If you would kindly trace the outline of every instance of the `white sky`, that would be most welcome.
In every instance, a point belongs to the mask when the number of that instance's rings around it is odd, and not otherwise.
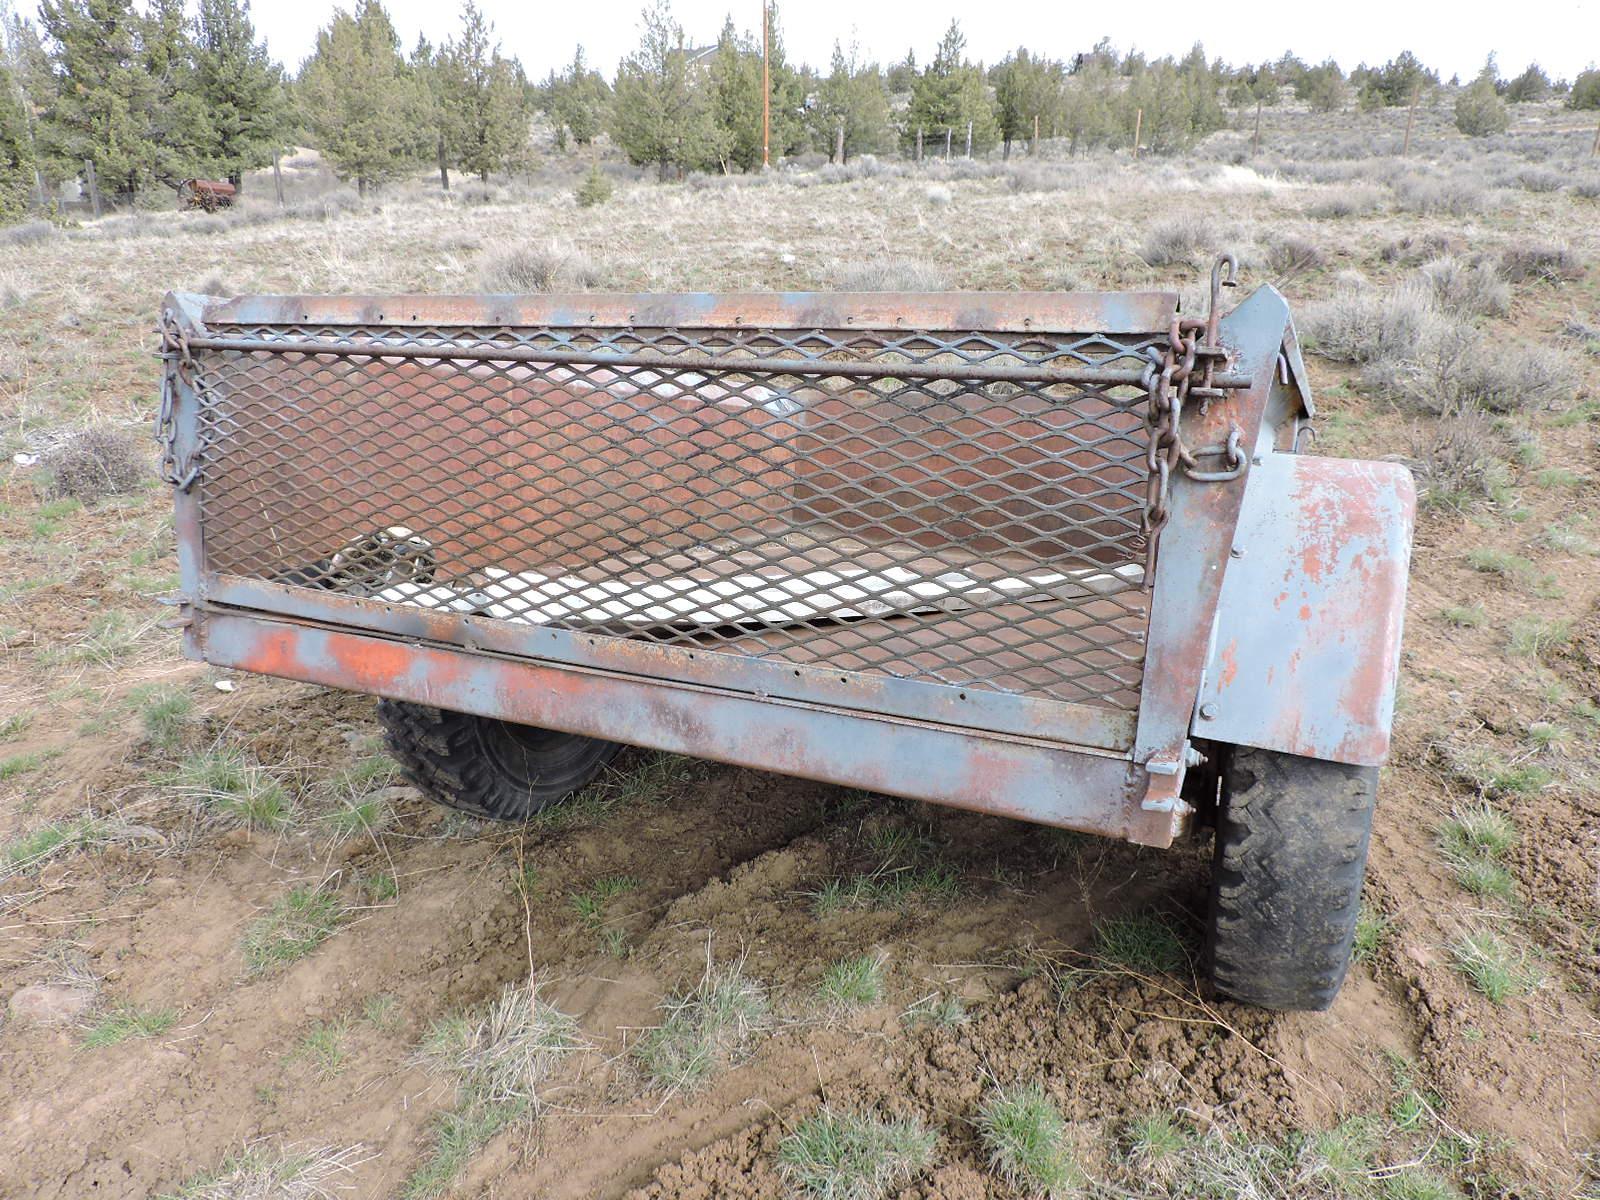
[[[1490,49],[1497,52],[1502,74],[1510,77],[1537,60],[1554,77],[1571,77],[1600,58],[1600,0],[1521,0],[1517,3],[1449,4],[1425,0],[1254,0],[1090,5],[1062,0],[989,0],[981,5],[924,0],[778,0],[789,58],[825,69],[835,40],[858,43],[866,57],[892,64],[913,47],[924,64],[951,18],[960,18],[971,57],[993,63],[1021,43],[1053,57],[1070,57],[1107,34],[1122,50],[1134,45],[1151,56],[1186,52],[1203,23],[1207,53],[1234,63],[1275,58],[1288,48],[1312,63],[1332,55],[1347,71],[1362,61],[1378,64],[1409,48],[1445,77],[1475,75]],[[608,75],[636,43],[641,0],[479,0],[504,45],[536,80],[567,62],[581,41],[590,63]],[[293,72],[313,47],[316,31],[329,20],[333,0],[255,0],[253,19],[277,58]],[[693,43],[713,42],[727,13],[747,29],[758,30],[762,0],[675,0],[674,12]],[[460,12],[457,0],[384,0],[408,49],[421,31],[436,43],[453,33]]]

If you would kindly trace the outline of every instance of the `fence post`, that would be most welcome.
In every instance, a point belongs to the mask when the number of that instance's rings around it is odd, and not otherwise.
[[[1133,156],[1136,161],[1139,156],[1139,151],[1140,139],[1142,128],[1142,106],[1136,110],[1136,125],[1133,142]]]
[[[1600,157],[1600,125],[1597,125],[1596,133],[1591,152],[1591,157]]]
[[[845,125],[841,122],[836,129],[835,148],[835,161],[842,164],[845,160]]]
[[[273,165],[276,198],[277,204],[280,208],[285,206],[285,201],[283,183],[281,172],[281,154],[275,154]]]
[[[1415,115],[1420,98],[1420,84],[1414,89],[1412,100],[1408,112],[1408,117],[1403,142],[1402,157],[1408,157]]]
[[[974,123],[970,119],[967,125],[966,136],[965,157],[970,160],[972,158],[973,140],[973,131]]]
[[[1262,107],[1262,100],[1258,96],[1256,109],[1254,130],[1252,146],[1252,157],[1255,157],[1259,151]]]
[[[915,161],[921,162],[923,158],[924,129],[919,126],[917,131]]]
[[[95,218],[99,219],[102,215],[102,206],[93,161],[87,158],[84,162],[86,180],[89,190]]]
[[[1036,113],[1033,119],[1033,138],[1030,144],[1029,155],[1033,156],[1037,153],[1040,131],[1040,115]]]
[[[951,159],[952,153],[953,127],[947,126],[946,135],[946,153],[945,157],[947,162]]]

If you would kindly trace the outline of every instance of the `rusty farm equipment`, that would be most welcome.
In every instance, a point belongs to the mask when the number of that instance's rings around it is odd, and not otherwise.
[[[214,664],[375,694],[395,752],[421,786],[444,803],[509,820],[562,801],[629,743],[1161,846],[1203,825],[1217,831],[1209,962],[1224,993],[1273,1008],[1326,1008],[1340,987],[1351,949],[1378,774],[1389,740],[1413,514],[1412,480],[1402,467],[1302,455],[1313,404],[1286,301],[1266,286],[1224,315],[1218,300],[1235,267],[1226,259],[1213,271],[1211,311],[1188,317],[1173,293],[166,297],[162,471],[175,490],[187,654]]]
[[[190,210],[198,209],[210,213],[233,205],[238,190],[233,183],[225,181],[194,179],[185,179],[178,185],[179,208]]]

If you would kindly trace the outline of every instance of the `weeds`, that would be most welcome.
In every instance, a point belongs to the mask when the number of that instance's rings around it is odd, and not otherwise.
[[[91,428],[75,431],[46,455],[44,465],[48,473],[48,494],[53,498],[69,498],[91,504],[108,496],[135,491],[154,476],[152,460],[143,443],[126,430],[106,428]]]
[[[881,959],[871,954],[837,961],[827,968],[818,987],[818,998],[826,1009],[835,1014],[857,1010],[880,1002],[884,994],[884,965]]]
[[[1495,1004],[1500,1004],[1510,998],[1530,992],[1540,984],[1542,976],[1529,960],[1526,952],[1512,949],[1497,935],[1486,928],[1463,933],[1450,947],[1453,963],[1473,987]]]
[[[1197,213],[1185,213],[1160,220],[1148,229],[1140,245],[1139,254],[1145,263],[1153,267],[1178,266],[1193,266],[1204,256],[1208,256],[1220,248],[1219,236],[1208,220]]]
[[[662,1005],[663,1023],[645,1033],[632,1049],[633,1059],[653,1086],[673,1092],[694,1090],[715,1071],[737,1062],[748,1050],[754,1038],[771,1027],[771,1015],[763,986],[743,974],[738,964],[716,968],[709,967],[692,991],[666,1000]]]
[[[159,748],[170,750],[181,742],[188,726],[193,707],[193,700],[179,688],[161,685],[139,691],[133,696],[146,737]]]
[[[38,868],[48,861],[74,850],[106,844],[111,839],[112,827],[104,818],[88,815],[80,818],[49,823],[0,845],[0,880],[13,874]]]
[[[45,750],[15,754],[0,759],[0,783],[36,771],[60,755],[59,751]]]
[[[349,1028],[349,1020],[339,1019],[331,1021],[318,1022],[302,1037],[291,1057],[309,1063],[316,1073],[326,1078],[335,1075],[342,1068],[345,1057],[345,1041]]]
[[[1353,947],[1354,961],[1368,963],[1372,961],[1388,938],[1393,921],[1371,904],[1364,901],[1357,916]]]
[[[1535,616],[1524,616],[1513,621],[1509,630],[1508,649],[1516,656],[1542,660],[1551,653],[1563,651],[1571,645],[1575,634],[1570,620],[1563,618],[1546,618]]]
[[[1189,961],[1188,950],[1179,932],[1167,918],[1156,914],[1109,918],[1095,928],[1094,954],[1098,959],[1114,968],[1142,974],[1175,973],[1184,969]]]
[[[1067,1125],[1056,1105],[1038,1084],[995,1088],[984,1098],[976,1121],[990,1165],[1013,1189],[1032,1195],[1060,1196],[1084,1183],[1084,1177],[1075,1160],[1067,1136]]]
[[[942,1028],[952,1028],[965,1024],[968,1019],[967,1009],[961,998],[954,993],[937,993],[913,1002],[902,1014],[901,1021],[908,1026],[929,1024]]]
[[[950,901],[959,894],[960,886],[956,874],[946,866],[884,868],[872,873],[831,880],[812,896],[813,912],[820,917],[846,910],[900,908],[918,899],[933,903]]]
[[[939,1137],[914,1119],[888,1121],[860,1111],[836,1110],[827,1106],[799,1123],[779,1146],[778,1162],[785,1179],[800,1192],[817,1200],[879,1200],[924,1172],[931,1164]]]
[[[252,975],[261,975],[295,962],[309,954],[336,932],[346,914],[336,895],[320,889],[301,886],[293,889],[247,927],[242,945],[247,970]]]
[[[1517,840],[1516,829],[1510,818],[1485,802],[1457,810],[1443,825],[1440,832],[1441,847],[1461,886],[1474,895],[1508,901],[1515,896],[1515,882],[1498,860]]]
[[[187,757],[179,763],[173,782],[178,792],[208,811],[247,828],[282,829],[293,820],[293,803],[286,788],[267,768],[247,758],[243,752],[231,747],[218,747]]]
[[[219,1168],[191,1179],[174,1192],[161,1197],[157,1200],[327,1200],[344,1187],[336,1182],[337,1176],[346,1175],[371,1157],[361,1145],[339,1148],[329,1146],[303,1147],[292,1144],[273,1149],[259,1143],[227,1157]]]
[[[521,246],[503,251],[485,261],[479,273],[479,285],[482,291],[494,294],[524,294],[549,292],[564,289],[590,290],[599,284],[603,272],[594,263],[578,254],[552,245],[545,247]]]
[[[171,1008],[149,1009],[128,1006],[118,1008],[99,1017],[84,1033],[83,1044],[90,1048],[104,1048],[130,1039],[155,1037],[165,1032],[177,1022],[177,1012]]]
[[[836,268],[831,277],[832,287],[841,292],[931,292],[948,290],[949,282],[942,272],[928,264],[902,259],[877,259],[870,257]]]

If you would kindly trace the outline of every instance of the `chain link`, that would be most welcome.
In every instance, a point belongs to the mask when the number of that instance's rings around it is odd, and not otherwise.
[[[181,491],[188,491],[198,474],[198,465],[190,465],[179,460],[176,447],[177,435],[175,415],[177,385],[180,380],[187,387],[193,388],[194,364],[187,333],[170,310],[162,314],[162,354],[167,364],[163,375],[161,395],[155,430],[155,439],[161,450],[159,469],[161,480]]]
[[[1159,350],[1152,346],[1143,378],[1149,400],[1146,417],[1148,427],[1146,501],[1140,529],[1145,538],[1144,587],[1153,588],[1155,560],[1160,534],[1170,517],[1170,484],[1178,470],[1197,482],[1225,482],[1241,477],[1248,462],[1241,445],[1242,433],[1233,425],[1224,444],[1192,451],[1185,445],[1182,434],[1183,411],[1192,398],[1197,400],[1202,416],[1212,400],[1224,393],[1212,384],[1217,366],[1226,362],[1227,352],[1218,341],[1220,286],[1233,286],[1238,263],[1231,254],[1220,257],[1212,272],[1211,309],[1206,319],[1173,317],[1166,345]],[[1220,457],[1225,464],[1218,470],[1201,470],[1198,460],[1202,457]]]

